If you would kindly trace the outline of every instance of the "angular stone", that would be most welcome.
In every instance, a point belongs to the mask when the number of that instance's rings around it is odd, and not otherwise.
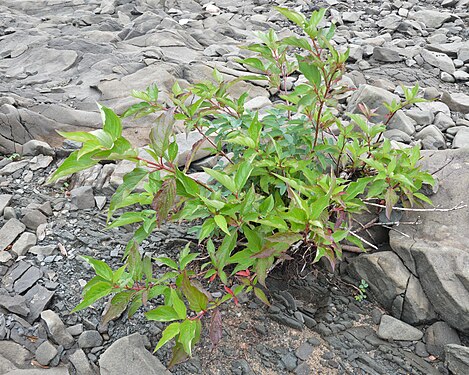
[[[441,100],[443,103],[447,104],[449,108],[453,111],[464,113],[464,114],[469,113],[469,96],[463,93],[453,93],[443,92]]]
[[[357,280],[363,279],[366,280],[369,286],[368,290],[373,296],[385,309],[390,311],[396,297],[405,293],[410,274],[409,270],[405,266],[395,253],[387,251],[370,254],[363,254],[353,259],[347,269],[348,274]]]
[[[378,333],[378,337],[388,340],[403,341],[414,341],[419,340],[423,337],[423,333],[418,329],[413,327],[408,324],[388,315],[383,315],[379,326]]]
[[[35,234],[28,232],[24,232],[14,244],[12,248],[13,252],[20,256],[24,255],[31,247],[36,245],[37,241],[37,238]]]
[[[22,233],[23,233],[26,228],[26,226],[22,223],[16,219],[9,219],[0,229],[0,251],[5,249],[9,245]]]
[[[449,128],[455,126],[455,124],[451,117],[445,114],[445,113],[441,112],[437,113],[434,120],[434,124],[442,131],[446,131]]]
[[[469,128],[463,128],[458,131],[454,137],[452,147],[455,148],[469,148]]]
[[[467,245],[467,224],[469,220],[469,210],[464,209],[447,212],[406,212],[403,220],[412,222],[418,219],[421,223],[417,226],[408,226],[399,229],[409,237],[390,231],[390,244],[392,248],[412,271],[419,280],[425,294],[428,298],[438,315],[454,328],[465,333],[469,333],[469,270],[467,266],[469,262],[469,251]],[[469,149],[464,149],[438,151],[422,151],[422,167],[438,179],[438,192],[431,196],[434,206],[450,208],[461,202],[467,202],[467,186],[469,186],[469,167],[467,163],[469,159]]]
[[[23,168],[28,165],[29,161],[27,160],[20,160],[22,161],[12,162],[0,169],[0,175],[10,175]]]
[[[53,156],[38,155],[31,159],[29,168],[33,171],[46,168],[50,165],[53,160]]]
[[[2,279],[3,285],[8,291],[12,292],[13,290],[13,286],[14,282],[22,276],[31,266],[31,264],[23,261],[20,261],[13,267],[10,270]]]
[[[62,345],[66,350],[72,347],[75,341],[71,334],[67,331],[65,325],[57,314],[51,310],[47,310],[40,313],[41,317],[46,324],[52,338],[57,344]]]
[[[83,186],[74,189],[70,191],[71,202],[79,209],[87,209],[95,207],[95,201],[93,193],[93,188],[90,186]]]
[[[112,375],[116,374],[127,375],[135,375],[135,368],[139,369],[139,375],[169,375],[171,374],[161,363],[158,359],[145,349],[144,338],[140,334],[137,333],[121,338],[112,344],[101,356],[99,360],[100,371],[101,375]]]
[[[70,375],[69,371],[68,371],[67,367],[51,367],[53,368],[43,369],[36,368],[32,369],[19,369],[8,372],[8,375]]]
[[[13,296],[8,295],[5,291],[0,291],[0,306],[9,311],[16,314],[23,316],[27,316],[30,311],[27,306],[26,299],[25,297],[18,295]]]
[[[254,98],[253,98],[246,102],[245,105],[245,109],[247,110],[254,111],[259,110],[266,107],[272,106],[272,103],[269,98],[263,96],[259,96]]]
[[[462,375],[469,374],[469,347],[454,344],[450,344],[445,347],[446,358],[445,362],[451,372],[456,375]]]
[[[72,364],[75,369],[76,373],[76,375],[94,375],[97,373],[91,365],[86,355],[82,349],[77,349],[74,353],[69,356],[69,360]]]
[[[0,216],[2,216],[5,208],[10,204],[12,197],[12,195],[8,194],[0,194]]]
[[[422,140],[422,144],[424,149],[429,150],[433,150],[444,149],[446,146],[446,142],[443,133],[439,130],[437,126],[433,125],[429,125],[416,134],[415,139]]]
[[[36,359],[39,363],[40,364],[44,366],[47,366],[58,353],[57,349],[53,344],[48,341],[44,341],[38,348],[35,355]]]
[[[16,219],[17,217],[15,209],[12,207],[5,207],[4,210],[3,214],[4,220]]]
[[[37,210],[33,210],[28,212],[23,216],[22,221],[26,226],[27,228],[32,230],[35,231],[39,225],[48,223],[47,222],[47,218],[41,211]]]
[[[22,155],[27,156],[36,156],[42,154],[42,155],[53,156],[55,155],[54,149],[48,144],[45,142],[37,140],[31,140],[22,145]]]
[[[455,72],[455,68],[452,59],[445,54],[426,50],[427,49],[423,49],[420,54],[425,61],[429,64],[440,69],[441,70],[449,74],[453,74]]]
[[[383,47],[375,47],[373,50],[373,58],[378,61],[385,62],[399,62],[403,59],[402,58],[397,51],[389,48]]]
[[[29,306],[30,312],[26,318],[29,323],[33,323],[39,316],[47,306],[55,293],[53,292],[37,284],[36,284],[24,296],[27,301]]]
[[[47,256],[57,253],[57,246],[55,245],[47,245],[43,246],[37,245],[36,246],[32,246],[29,250],[29,252],[36,255],[40,255]]]
[[[32,357],[32,353],[20,345],[10,340],[2,340],[0,343],[0,356],[5,359],[9,361],[16,368],[22,368],[29,367]],[[11,372],[7,373],[11,375]]]
[[[415,12],[412,16],[412,18],[418,21],[423,23],[426,27],[435,29],[439,28],[446,22],[452,19],[453,15],[449,13],[435,10],[422,10]]]
[[[78,344],[81,349],[90,348],[101,346],[103,342],[103,339],[99,332],[94,330],[87,330],[89,331],[85,331],[79,336],[78,340]]]
[[[418,279],[414,275],[410,275],[410,277],[405,294],[403,302],[402,312],[399,318],[407,323],[415,325],[425,323],[434,320],[437,316]]]
[[[445,354],[445,346],[449,344],[455,344],[460,345],[461,343],[458,333],[451,327],[445,322],[437,322],[428,327],[425,333],[425,337],[426,349],[429,353],[438,357],[444,360]]]
[[[14,286],[14,290],[15,292],[20,294],[27,290],[35,284],[42,276],[42,272],[39,268],[32,266],[17,280],[15,281]]]

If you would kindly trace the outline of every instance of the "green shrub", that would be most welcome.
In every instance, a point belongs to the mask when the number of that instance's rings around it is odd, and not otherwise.
[[[174,338],[172,365],[190,356],[192,349],[200,338],[201,318],[211,315],[210,336],[215,343],[221,338],[221,321],[218,307],[242,292],[252,292],[265,303],[269,303],[263,289],[268,272],[279,263],[308,253],[315,262],[324,257],[334,266],[341,257],[343,242],[364,249],[360,237],[351,231],[351,217],[366,210],[366,199],[385,203],[387,217],[396,203],[411,206],[419,201],[432,202],[419,191],[424,183],[433,184],[432,177],[418,168],[419,148],[394,149],[382,135],[387,123],[375,125],[369,122],[373,112],[362,105],[364,115],[349,114],[350,122],[343,123],[336,114],[337,96],[348,90],[339,85],[349,52],[339,53],[331,42],[335,25],[323,30],[318,26],[324,16],[325,10],[313,12],[310,18],[283,8],[276,9],[303,30],[305,38],[289,37],[279,40],[275,32],[259,33],[260,42],[246,47],[258,55],[239,62],[262,73],[241,78],[249,80],[266,80],[277,93],[280,103],[263,115],[244,110],[247,93],[236,99],[227,93],[238,80],[226,83],[218,71],[214,71],[214,82],[198,83],[182,90],[176,82],[166,103],[160,102],[158,89],[155,85],[142,92],[133,92],[133,96],[142,101],[126,110],[122,117],[152,115],[157,117],[146,151],[150,158],[143,158],[122,135],[121,119],[111,110],[101,106],[104,128],[90,132],[61,133],[65,138],[83,143],[82,148],[72,153],[52,176],[54,180],[91,167],[103,160],[128,160],[135,163],[135,168],[127,174],[111,199],[108,215],[109,228],[136,223],[140,225],[126,248],[124,266],[114,271],[103,261],[84,256],[97,274],[84,288],[82,301],[73,311],[88,307],[100,298],[113,294],[112,306],[104,317],[104,322],[116,318],[127,309],[130,316],[149,300],[164,295],[164,304],[144,314],[150,320],[169,322],[155,350]],[[202,224],[194,227],[207,262],[199,267],[199,255],[186,246],[177,259],[159,258],[158,262],[167,268],[161,278],[153,273],[153,259],[141,256],[138,245],[166,220],[186,220]],[[178,146],[173,136],[173,127],[176,120],[183,120],[187,131],[197,130],[205,141],[194,144],[193,152],[209,143],[212,154],[219,155],[224,164],[204,171],[212,178],[210,183],[198,181],[188,173],[191,155],[185,161],[178,160]],[[405,89],[405,101],[388,105],[388,122],[399,109],[419,101],[417,86],[411,90]],[[211,282],[218,278],[226,292],[221,298],[213,298],[194,280],[199,277]],[[292,92],[285,91],[288,76],[300,72],[305,76],[304,83],[296,85]],[[135,189],[143,183],[144,191]]]

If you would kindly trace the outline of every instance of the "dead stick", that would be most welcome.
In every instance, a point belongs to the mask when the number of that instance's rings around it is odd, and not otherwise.
[[[447,212],[461,209],[467,207],[467,205],[462,202],[457,205],[451,208],[435,208],[427,209],[421,208],[423,209],[415,208],[393,207],[392,206],[392,210],[401,211],[422,212]],[[374,207],[387,208],[385,207],[387,206],[379,204],[365,201],[363,202],[367,205],[374,206]]]

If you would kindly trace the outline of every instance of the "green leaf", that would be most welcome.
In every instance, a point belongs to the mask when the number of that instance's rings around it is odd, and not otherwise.
[[[110,321],[119,317],[126,309],[129,303],[132,299],[136,293],[136,291],[125,291],[118,293],[114,296],[110,302],[110,306],[102,318],[101,324],[104,325]]]
[[[123,177],[123,182],[116,190],[111,199],[108,214],[108,221],[112,214],[122,201],[130,195],[144,177],[148,175],[148,169],[137,167]]]
[[[104,279],[112,282],[114,274],[111,268],[103,261],[95,259],[89,256],[86,256],[82,255],[81,257],[88,263],[92,266],[98,276],[100,276]]]
[[[171,293],[171,299],[170,304],[174,309],[178,315],[179,319],[185,319],[187,314],[187,310],[185,305],[183,301],[179,298],[177,291],[174,289],[170,289]]]
[[[119,217],[106,227],[109,229],[134,223],[143,221],[146,217],[145,213],[141,212],[126,212]]]
[[[99,104],[98,105],[100,111],[103,123],[103,130],[111,136],[112,141],[114,141],[122,135],[122,127],[120,118],[110,109]]]
[[[431,205],[433,205],[433,204],[432,200],[428,198],[428,197],[421,193],[417,192],[413,193],[413,195],[417,198]]]
[[[225,217],[221,215],[215,215],[214,218],[214,220],[218,227],[229,236],[231,235],[227,227],[227,223]]]
[[[98,139],[94,135],[88,132],[65,132],[56,130],[57,133],[63,137],[70,140],[83,143],[96,141]]]
[[[91,305],[99,299],[113,292],[113,288],[110,282],[103,281],[99,281],[95,283],[88,289],[86,291],[83,298],[83,301],[74,308],[71,312],[72,313],[79,311]]]
[[[256,58],[245,58],[247,59],[242,59],[238,60],[239,63],[250,66],[258,70],[263,72],[267,70],[266,69],[263,62],[260,59]]]
[[[247,161],[240,163],[236,172],[234,180],[237,188],[237,191],[241,191],[244,187],[253,170],[252,165],[253,164],[248,161]]]
[[[178,270],[178,264],[173,260],[169,258],[165,257],[156,257],[158,258],[154,258],[154,260],[163,264],[175,270]]]
[[[270,303],[263,290],[257,287],[254,287],[253,289],[254,293],[256,296],[258,298],[265,304],[269,306],[270,306]]]
[[[179,334],[180,330],[181,323],[177,322],[168,325],[164,331],[163,331],[161,339],[160,339],[155,348],[154,351],[155,352],[157,351],[163,346],[177,335]]]
[[[206,220],[205,221],[202,226],[198,237],[200,243],[203,239],[204,239],[210,236],[214,230],[216,226],[216,225],[215,221],[211,218]]]
[[[205,172],[215,179],[217,181],[227,188],[228,190],[232,192],[236,192],[237,191],[235,181],[227,175],[223,173],[207,168],[203,168]]]
[[[97,137],[96,138],[101,146],[105,147],[107,149],[111,149],[114,145],[115,138],[114,140],[112,136],[112,135],[108,133],[103,129],[96,129],[98,130],[91,131],[90,134],[92,134]],[[87,147],[87,144],[83,145]]]
[[[185,271],[184,270],[182,277],[181,288],[188,302],[191,309],[198,313],[207,309],[208,297],[191,284],[190,280]]]
[[[85,155],[78,159],[79,149],[70,154],[68,158],[61,164],[48,181],[49,183],[57,181],[59,178],[66,177],[75,173],[79,171],[87,169],[97,164],[98,164],[99,160],[95,160],[91,158],[91,155]]]
[[[149,311],[145,313],[145,317],[149,320],[153,320],[157,321],[164,322],[172,321],[181,319],[175,309],[171,306],[163,305],[165,306],[160,306],[155,309]]]
[[[274,8],[288,19],[300,27],[303,28],[306,20],[305,16],[303,14],[281,7],[276,7]]]
[[[399,201],[399,197],[398,196],[392,187],[388,187],[388,188],[385,195],[386,207],[386,216],[388,220],[390,220],[393,206]]]
[[[178,340],[182,345],[186,353],[191,357],[192,352],[193,342],[196,336],[196,325],[197,325],[196,321],[191,321],[193,320],[185,319],[181,324],[180,328],[180,332]]]
[[[317,87],[320,85],[321,81],[321,76],[318,68],[313,63],[309,63],[305,61],[304,61],[302,57],[298,56],[299,69],[301,73],[305,76],[308,81],[312,83]]]
[[[196,259],[200,254],[201,253],[190,253],[182,258],[180,262],[180,269],[183,270],[185,269],[187,265]]]
[[[356,181],[352,182],[347,186],[346,193],[343,198],[346,201],[354,198],[358,195],[363,193],[369,182],[373,180],[373,177],[362,177],[364,178],[360,178]]]

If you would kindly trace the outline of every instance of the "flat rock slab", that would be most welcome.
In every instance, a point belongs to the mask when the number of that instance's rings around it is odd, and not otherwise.
[[[460,374],[462,375],[469,374],[469,347],[465,347],[460,345],[452,344],[448,344],[445,349],[446,355],[446,363],[451,372],[456,375]]]
[[[9,219],[3,226],[0,230],[0,250],[3,250],[9,245],[22,233],[23,233],[26,228],[26,226],[22,223],[16,219]]]
[[[383,315],[379,326],[378,333],[378,337],[388,340],[403,341],[414,341],[419,340],[423,337],[423,333],[418,329],[413,327],[408,324],[388,315]]]
[[[401,226],[399,230],[405,233],[408,237],[402,235],[394,231],[390,231],[390,243],[392,248],[399,256],[407,267],[420,281],[423,291],[441,318],[458,330],[469,333],[469,249],[467,245],[467,232],[469,225],[469,209],[465,208],[448,212],[406,212],[402,220],[413,222],[419,218],[420,224]],[[469,203],[467,197],[467,186],[469,186],[469,149],[459,149],[457,150],[431,151],[422,152],[423,158],[422,165],[438,179],[438,192],[431,197],[435,207],[450,208],[462,202]]]
[[[171,374],[161,363],[158,358],[154,356],[145,348],[143,335],[136,333],[129,336],[123,337],[112,344],[101,356],[99,361],[100,371],[101,375],[113,375],[117,374],[124,375],[134,375],[138,367],[138,375],[169,375]]]

